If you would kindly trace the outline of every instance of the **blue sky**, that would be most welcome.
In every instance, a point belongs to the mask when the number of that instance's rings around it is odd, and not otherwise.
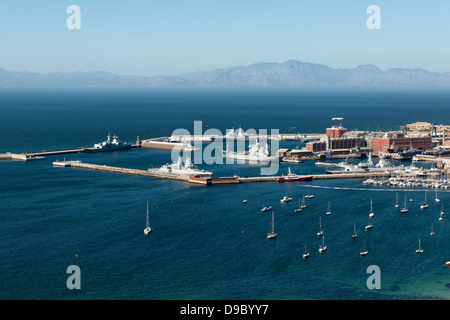
[[[362,64],[374,64],[384,70],[395,67],[418,68],[441,72],[450,72],[450,1],[354,0],[277,1],[259,0],[224,1],[204,0],[153,0],[106,1],[96,0],[1,0],[0,5],[0,67],[12,71],[29,71],[43,73],[77,71],[95,71],[102,70],[120,74],[144,76],[169,75],[263,62],[284,62],[290,59],[327,65],[336,68],[352,68]],[[67,7],[73,3],[81,8],[81,30],[70,30],[66,27]],[[369,30],[366,25],[368,5],[379,5],[381,12],[381,30]]]

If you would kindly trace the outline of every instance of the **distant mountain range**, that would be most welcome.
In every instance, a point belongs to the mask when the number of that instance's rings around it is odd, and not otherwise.
[[[339,69],[331,68],[325,65],[290,60],[283,63],[258,63],[245,66],[236,66],[204,72],[199,72],[170,76],[145,77],[120,75],[107,72],[76,72],[43,74],[26,72],[11,72],[0,68],[0,87],[125,87],[196,88],[294,88],[317,87],[450,87],[450,72],[443,73],[433,72],[422,69],[415,69],[395,68],[384,71],[373,65],[362,65],[352,69]]]

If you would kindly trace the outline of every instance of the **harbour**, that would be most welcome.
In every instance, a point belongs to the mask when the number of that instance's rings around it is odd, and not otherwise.
[[[260,174],[261,167],[249,163],[205,164],[213,158],[207,157],[197,166],[213,173],[211,177],[175,177],[147,171],[176,163],[171,154],[176,142],[165,142],[167,149],[138,147],[110,152],[48,154],[40,161],[0,161],[0,212],[5,243],[0,255],[3,261],[4,297],[39,299],[72,299],[75,293],[79,298],[120,299],[134,298],[151,299],[357,299],[446,299],[448,295],[448,269],[444,265],[449,259],[444,249],[448,247],[449,224],[446,215],[439,221],[441,207],[448,208],[448,189],[422,186],[407,186],[407,178],[395,185],[385,183],[390,177],[399,178],[402,173],[356,173],[326,174],[326,170],[347,158],[340,148],[308,160],[305,149],[309,141],[279,140],[279,149],[286,149],[293,162],[280,161],[277,173],[266,176]],[[142,141],[159,137],[170,138],[173,129],[182,126],[189,129],[193,120],[203,118],[208,127],[226,128],[242,124],[244,128],[272,128],[281,123],[280,132],[321,132],[332,122],[330,114],[335,114],[334,108],[322,110],[312,101],[320,101],[322,94],[308,101],[308,107],[301,112],[287,108],[272,114],[272,106],[284,101],[277,97],[266,107],[259,109],[264,116],[255,121],[255,110],[229,111],[231,118],[209,115],[210,106],[207,99],[188,99],[167,95],[158,100],[151,95],[119,94],[114,92],[111,99],[121,101],[120,107],[106,114],[103,108],[91,108],[92,94],[77,96],[73,107],[87,105],[66,117],[67,108],[57,101],[54,106],[26,126],[22,126],[22,116],[6,112],[5,123],[16,125],[0,128],[0,152],[20,154],[24,150],[77,150],[71,146],[92,146],[113,129],[127,141],[135,141],[138,134]],[[397,168],[403,166],[404,177],[420,172],[431,181],[446,178],[446,172],[434,162],[390,159]],[[76,293],[65,288],[66,266],[78,264],[82,271],[82,289]],[[382,273],[382,289],[376,292],[366,289],[367,265],[379,265]],[[362,127],[361,121],[350,123],[352,113],[362,110],[363,104],[342,114],[349,128]],[[219,96],[216,101],[225,108],[241,103],[238,98]],[[290,169],[296,176],[312,180],[277,182],[276,178],[288,173]],[[410,118],[424,117],[417,98],[407,105],[418,104]],[[366,230],[372,198],[373,205],[372,230]],[[272,231],[272,212],[274,217],[276,238],[268,240],[266,234]],[[189,141],[193,147],[208,148],[209,142]],[[89,122],[80,120],[93,118],[102,113],[107,120]],[[301,211],[297,211],[305,195],[313,194]],[[429,209],[420,209],[427,189]],[[355,164],[368,160],[354,155],[348,159]],[[407,197],[408,213],[401,213],[405,193]],[[147,202],[150,233],[145,236]],[[317,236],[320,217],[325,238]],[[378,119],[372,116],[367,119],[375,130]],[[371,99],[382,102],[389,99],[375,94]],[[100,107],[107,98],[102,93],[97,102]],[[272,207],[272,211],[260,212],[263,206]],[[419,236],[422,253],[416,254]],[[321,254],[318,249],[324,244],[328,247]],[[330,106],[341,98],[331,97]],[[316,165],[316,161],[329,164],[327,167]],[[310,255],[302,259],[306,246]],[[157,118],[169,111],[171,117]],[[395,208],[397,191],[400,208]],[[287,195],[291,202],[280,202]],[[363,184],[368,178],[376,182]],[[440,202],[434,200],[437,190]],[[380,160],[373,155],[374,165]],[[299,94],[294,101],[303,101]],[[142,108],[152,101],[152,107]],[[295,163],[297,155],[303,161]],[[359,235],[352,239],[354,230]],[[29,110],[33,111],[33,98]],[[432,223],[434,235],[430,236]],[[381,129],[389,130],[390,124]],[[409,169],[413,164],[418,170]]]
[[[430,5],[419,1],[343,1],[170,2],[166,1],[2,1],[0,24],[3,30],[0,75],[0,299],[9,301],[146,300],[146,314],[185,320],[207,318],[257,318],[284,319],[307,309],[301,306],[331,301],[450,300],[450,46],[447,42],[450,2],[441,0]],[[327,310],[336,317],[340,310],[348,316],[350,309],[338,302],[338,307]]]

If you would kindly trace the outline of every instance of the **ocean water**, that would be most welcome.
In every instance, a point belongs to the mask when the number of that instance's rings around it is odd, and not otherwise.
[[[442,222],[438,221],[441,205],[450,206],[450,193],[446,190],[439,190],[440,203],[434,202],[435,190],[426,189],[430,209],[419,210],[425,191],[420,188],[408,189],[386,186],[367,186],[357,179],[283,183],[257,183],[204,187],[173,181],[71,168],[54,168],[51,161],[63,159],[141,169],[160,166],[170,161],[170,152],[140,148],[120,152],[58,156],[30,162],[0,161],[0,262],[0,298],[7,299],[276,299],[450,299],[450,270],[442,265],[450,259],[450,225],[445,214]],[[333,124],[331,117],[344,116],[342,124],[349,129],[391,130],[416,121],[450,124],[450,93],[445,91],[371,90],[234,91],[188,90],[2,90],[0,94],[0,152],[22,152],[91,146],[104,140],[109,131],[127,142],[167,135],[179,127],[193,132],[194,121],[202,121],[203,129],[216,128],[222,131],[233,128],[278,129],[283,133],[320,133]],[[242,164],[222,165],[198,166],[213,171],[215,176],[258,175],[261,168]],[[296,173],[323,173],[324,169],[309,161],[299,164],[280,164],[279,174],[287,172],[288,166]],[[68,290],[66,268],[75,264],[81,269],[81,290]],[[366,269],[372,265],[379,265],[381,289],[368,289],[366,282],[370,274]],[[275,228],[278,238],[268,241],[265,236],[271,227],[271,214],[259,212],[262,205],[272,205],[275,212]],[[402,215],[394,206],[397,191],[401,202],[407,192],[409,212]],[[326,252],[319,254],[318,247],[322,239],[316,236],[320,217],[325,231]],[[154,229],[148,237],[143,234],[147,200],[150,207],[150,224]],[[306,201],[307,208],[300,213],[293,212],[304,194],[314,194],[314,198]],[[373,230],[366,230],[371,198],[374,207]],[[279,200],[286,195],[294,197],[292,204],[281,204]],[[280,147],[304,146],[296,142],[281,142]],[[307,260],[301,259],[306,243],[311,255]],[[422,242],[423,254],[415,254],[419,237]],[[366,257],[360,257],[365,239],[369,253]],[[330,200],[332,215],[324,215]],[[354,223],[359,237],[352,239]],[[432,223],[435,235],[429,235]]]

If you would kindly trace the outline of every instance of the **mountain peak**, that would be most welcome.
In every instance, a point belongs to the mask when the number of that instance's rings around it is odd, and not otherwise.
[[[381,72],[383,71],[376,66],[372,64],[366,64],[364,65],[360,65],[356,67],[357,70],[369,72]]]

